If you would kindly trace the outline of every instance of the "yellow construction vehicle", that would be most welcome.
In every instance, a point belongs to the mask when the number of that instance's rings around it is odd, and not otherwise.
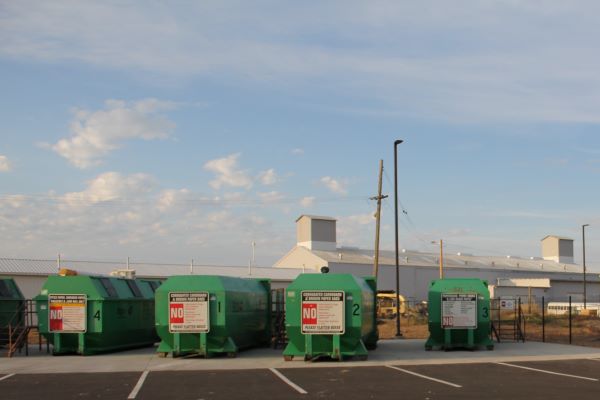
[[[399,305],[400,311],[400,315],[405,315],[407,310],[406,300],[403,295],[398,295],[394,292],[381,291],[377,295],[377,318],[382,319],[388,319],[395,318],[397,309],[396,305],[398,300],[400,301]]]

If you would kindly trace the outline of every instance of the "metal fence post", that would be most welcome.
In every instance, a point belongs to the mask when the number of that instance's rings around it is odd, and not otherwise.
[[[543,295],[542,300],[542,342],[545,342],[545,299]]]
[[[569,314],[568,312],[569,320],[569,344],[572,344],[572,298],[573,297],[569,296]]]
[[[11,323],[9,323],[8,328],[8,334],[9,338],[8,343],[8,357],[12,357],[12,327]]]
[[[521,297],[519,296],[517,304],[517,317],[514,322],[514,340],[518,341],[518,331],[520,330],[521,326]]]

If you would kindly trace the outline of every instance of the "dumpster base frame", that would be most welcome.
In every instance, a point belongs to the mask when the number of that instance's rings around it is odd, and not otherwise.
[[[240,349],[231,337],[227,337],[223,344],[216,346],[211,342],[209,345],[209,340],[208,333],[173,333],[173,345],[164,340],[161,341],[156,352],[160,355],[164,357],[171,353],[173,358],[177,358],[183,356],[194,355],[206,358],[211,358],[220,355],[225,354],[229,357],[236,357]],[[181,339],[181,335],[192,335],[198,337],[199,346],[193,347],[188,346],[184,347],[180,347]]]
[[[444,342],[435,339],[431,334],[425,344],[425,349],[428,351],[438,348],[442,350],[463,349],[472,350],[476,350],[480,347],[486,347],[487,350],[494,350],[494,343],[489,337],[483,338],[475,338],[476,334],[476,329],[460,329],[460,330],[444,329]],[[467,342],[452,342],[452,331],[462,332],[460,333],[467,332]]]
[[[290,341],[287,345],[283,353],[283,357],[285,361],[291,361],[295,357],[303,357],[305,361],[314,361],[324,357],[339,361],[352,358],[358,360],[367,360],[368,356],[368,351],[366,346],[362,339],[357,341],[356,345],[352,349],[348,350],[346,345],[343,347],[347,350],[342,351],[341,341],[343,335],[333,335],[332,346],[330,351],[315,351],[312,345],[312,335],[305,335],[304,350],[300,349],[295,343]]]

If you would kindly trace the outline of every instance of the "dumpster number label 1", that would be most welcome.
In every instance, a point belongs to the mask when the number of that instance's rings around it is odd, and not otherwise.
[[[343,291],[302,291],[301,317],[302,323],[302,334],[327,334],[332,335],[345,333],[345,324],[344,320],[345,310],[345,295]]]
[[[473,329],[477,328],[477,294],[450,294],[444,293],[442,296],[442,328],[449,329]]]
[[[78,333],[82,333],[86,332],[87,324],[87,299],[86,295],[78,294],[48,294],[49,314],[49,332]]]
[[[209,292],[171,292],[169,295],[169,331],[172,333],[208,333],[210,329],[209,318]]]

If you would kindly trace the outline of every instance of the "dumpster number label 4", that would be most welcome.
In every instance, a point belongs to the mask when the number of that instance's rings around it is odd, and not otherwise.
[[[302,323],[302,334],[327,334],[332,335],[345,333],[345,324],[344,320],[345,310],[345,295],[343,291],[302,291],[301,317]]]
[[[456,294],[450,294],[444,293],[442,296],[442,328],[449,329],[473,329],[477,328],[477,294],[464,294],[460,293]]]
[[[210,329],[209,318],[209,293],[205,292],[171,292],[169,295],[169,331],[172,333],[208,333]]]
[[[80,294],[48,294],[49,318],[49,332],[76,333],[82,333],[86,332],[87,325],[87,299],[86,295]]]

